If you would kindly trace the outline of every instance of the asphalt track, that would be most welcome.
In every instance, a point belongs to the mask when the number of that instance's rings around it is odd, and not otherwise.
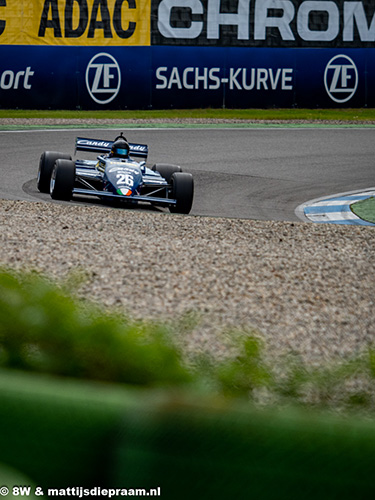
[[[132,129],[123,130],[129,141],[149,144],[148,166],[158,162],[180,164],[184,171],[193,173],[195,181],[195,195],[192,214],[199,215],[266,220],[298,221],[295,208],[308,200],[336,193],[369,188],[375,184],[375,128],[369,128],[202,128],[165,129]],[[60,151],[74,154],[74,142],[76,136],[106,139],[113,139],[119,130],[100,129],[69,130],[36,130],[0,132],[1,159],[0,168],[1,173],[0,198],[18,200],[41,200],[53,202],[50,197],[37,192],[36,180],[39,158],[44,150]]]

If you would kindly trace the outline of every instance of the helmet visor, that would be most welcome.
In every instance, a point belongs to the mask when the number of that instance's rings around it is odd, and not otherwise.
[[[120,148],[116,148],[115,153],[116,154],[118,154],[120,156],[127,156],[129,152],[129,150],[128,149]]]

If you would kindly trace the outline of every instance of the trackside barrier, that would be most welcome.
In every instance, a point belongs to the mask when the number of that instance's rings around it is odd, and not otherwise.
[[[375,107],[375,67],[373,63],[375,48],[375,8],[373,0],[139,0],[21,0],[15,2],[0,0],[0,108],[51,109],[127,109],[213,107],[241,108],[254,107]]]
[[[108,47],[0,46],[0,108],[43,109],[156,109],[206,107],[222,108],[289,107],[327,108],[358,107],[375,107],[375,65],[371,63],[375,58],[375,48],[353,49],[283,48],[159,46],[145,47]]]
[[[342,419],[296,412],[257,411],[247,406],[230,405],[227,401],[162,392],[127,389],[118,386],[57,379],[31,374],[2,371],[0,375],[0,462],[21,471],[43,490],[74,487],[89,488],[110,488],[129,491],[139,489],[160,494],[163,499],[300,499],[373,499],[375,492],[375,427],[374,422]],[[0,476],[1,487],[9,476]],[[94,493],[87,498],[100,497]]]

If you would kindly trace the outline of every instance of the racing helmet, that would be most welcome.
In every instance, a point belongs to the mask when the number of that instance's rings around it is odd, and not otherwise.
[[[128,158],[130,149],[129,145],[127,141],[124,137],[121,137],[116,139],[112,145],[111,152],[111,156],[121,158]]]

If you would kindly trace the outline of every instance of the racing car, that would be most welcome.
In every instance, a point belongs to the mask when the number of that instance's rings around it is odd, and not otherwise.
[[[156,164],[150,168],[146,166],[146,162],[148,154],[148,145],[129,143],[122,133],[112,141],[76,137],[75,152],[82,151],[100,153],[96,159],[77,159],[73,161],[70,155],[58,152],[44,151],[40,158],[37,182],[37,186],[40,192],[49,193],[54,200],[71,200],[75,195],[86,196],[94,196],[103,200],[118,201],[133,204],[141,202],[146,202],[152,205],[167,207],[171,213],[189,214],[192,206],[194,193],[193,175],[183,172],[180,166],[165,164]]]

